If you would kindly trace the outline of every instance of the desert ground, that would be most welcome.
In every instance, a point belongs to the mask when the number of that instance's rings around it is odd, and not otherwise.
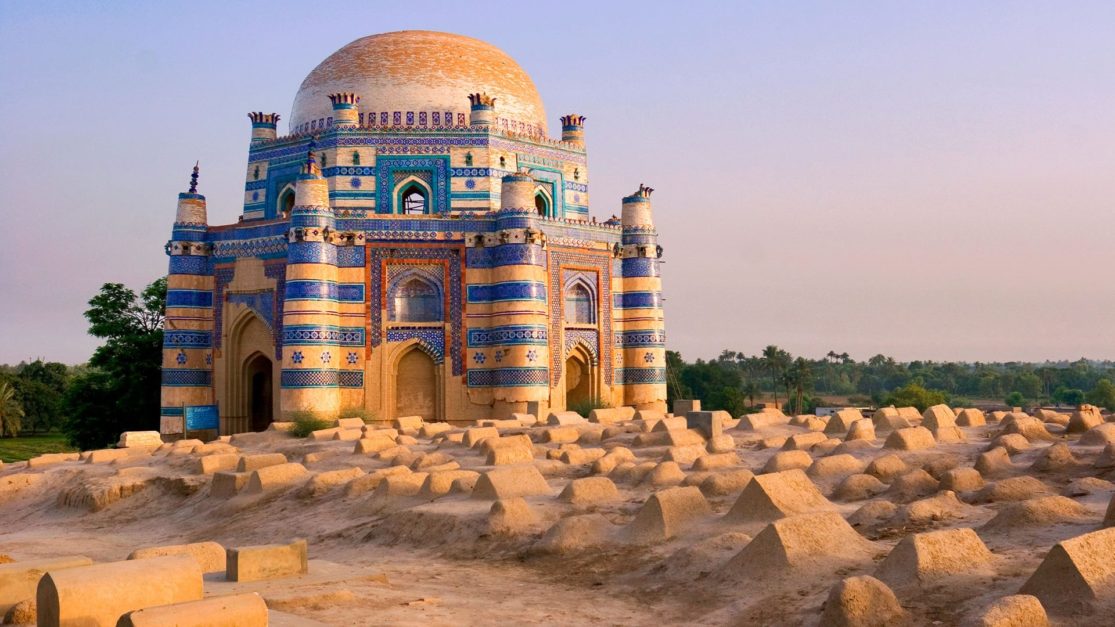
[[[376,426],[350,422],[297,439],[280,423],[265,432],[157,445],[137,436],[123,448],[46,456],[0,467],[0,561],[23,562],[80,554],[97,563],[123,561],[137,549],[212,541],[229,548],[308,541],[308,572],[240,582],[226,580],[223,561],[204,575],[205,597],[256,591],[265,601],[272,625],[645,624],[768,625],[1112,625],[1115,617],[1115,424],[1087,405],[1074,413],[984,413],[938,406],[925,410],[885,408],[868,417],[848,409],[828,419],[769,411],[733,418],[720,411],[674,416],[620,409],[595,411],[589,422],[572,414],[553,414],[537,424],[530,415],[465,427],[410,419]],[[9,622],[34,620],[33,598],[5,603],[0,579],[0,605]]]

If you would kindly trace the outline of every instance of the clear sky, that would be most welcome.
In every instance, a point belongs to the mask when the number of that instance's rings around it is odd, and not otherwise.
[[[668,345],[688,358],[716,356],[723,348],[754,353],[769,343],[816,358],[833,349],[863,359],[880,352],[902,359],[973,360],[1115,358],[1115,287],[1112,283],[1115,179],[1115,2],[627,2],[495,3],[426,1],[419,3],[343,2],[5,2],[0,5],[0,362],[39,357],[67,362],[84,362],[97,342],[86,335],[85,304],[103,282],[123,282],[137,289],[167,271],[163,246],[194,160],[200,159],[211,224],[234,222],[240,211],[252,110],[277,111],[285,118],[304,75],[335,49],[366,34],[406,29],[444,30],[472,36],[500,46],[531,74],[544,100],[554,134],[561,134],[557,117],[570,111],[586,115],[594,216],[618,214],[620,198],[643,182],[655,188],[655,211],[666,260],[664,268]]]

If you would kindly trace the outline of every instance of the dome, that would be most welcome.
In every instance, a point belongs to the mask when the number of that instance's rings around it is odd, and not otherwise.
[[[513,125],[515,131],[544,134],[547,128],[543,103],[529,75],[510,57],[496,47],[476,39],[455,34],[427,31],[400,31],[361,38],[339,49],[312,70],[302,83],[293,104],[289,127],[296,131],[301,125],[332,117],[332,107],[327,95],[339,92],[353,92],[360,97],[359,110],[364,113],[388,114],[393,123],[395,111],[400,113],[401,125],[418,126],[436,126],[434,112],[441,117],[450,112],[467,122],[470,109],[468,94],[482,92],[496,99],[495,115],[498,126]]]

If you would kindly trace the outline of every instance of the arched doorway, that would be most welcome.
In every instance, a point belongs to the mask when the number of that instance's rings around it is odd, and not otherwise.
[[[418,415],[429,421],[438,420],[437,409],[437,385],[436,366],[432,358],[419,348],[413,347],[399,359],[395,381],[396,385],[396,417]]]
[[[248,411],[251,430],[257,432],[266,430],[273,420],[273,407],[272,360],[261,354],[256,354],[246,363],[244,387],[248,395]]]
[[[565,363],[566,397],[566,408],[571,409],[579,405],[583,406],[592,400],[592,372],[591,361],[583,351],[578,349],[571,352]]]

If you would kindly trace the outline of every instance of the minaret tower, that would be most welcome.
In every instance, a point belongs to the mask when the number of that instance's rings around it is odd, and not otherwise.
[[[622,206],[622,247],[617,251],[622,260],[623,277],[621,281],[622,293],[618,295],[617,326],[623,337],[622,367],[616,381],[623,386],[623,404],[637,407],[666,411],[666,372],[664,323],[658,262],[661,252],[654,223],[650,197],[653,189],[640,184],[639,189],[633,194],[624,198]]]
[[[570,143],[582,149],[585,147],[584,138],[584,124],[587,117],[577,114],[570,114],[561,117],[562,129],[562,141]]]
[[[337,254],[334,212],[329,205],[327,181],[321,177],[314,155],[315,145],[311,140],[305,170],[296,182],[295,203],[291,213],[283,311],[284,336],[298,339],[292,342],[284,342],[282,351],[281,404],[284,413],[308,411],[331,417],[335,416],[340,404],[339,383],[339,368],[342,357],[339,348],[339,307]]]
[[[516,300],[497,301],[492,304],[493,324],[509,330],[492,334],[499,339],[492,348],[500,353],[498,379],[495,383],[493,414],[497,416],[528,411],[527,403],[549,401],[549,349],[545,343],[525,344],[521,336],[546,337],[548,321],[546,286],[548,282],[545,264],[544,237],[535,224],[534,193],[537,183],[526,171],[503,176],[501,184],[501,210],[496,226],[493,259],[502,260],[493,266],[491,282],[494,287],[505,286],[516,291]]]
[[[210,260],[210,247],[205,242],[207,227],[206,197],[196,192],[200,168],[195,163],[188,192],[178,194],[177,213],[170,240],[165,246],[169,257],[162,368],[160,432],[171,436],[184,433],[184,406],[213,405],[214,399],[212,384],[213,308],[214,281]]]

